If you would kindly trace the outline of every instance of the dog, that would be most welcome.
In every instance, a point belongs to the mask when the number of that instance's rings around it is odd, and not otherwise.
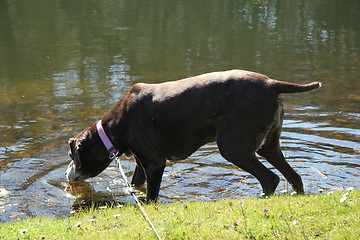
[[[271,79],[264,75],[253,72],[241,70],[232,70],[220,72],[214,72],[184,79],[157,84],[136,83],[116,104],[110,111],[103,116],[100,123],[90,126],[69,140],[69,154],[72,160],[66,171],[66,177],[70,182],[83,180],[97,175],[105,169],[112,161],[107,148],[99,134],[100,128],[118,153],[128,156],[134,156],[136,164],[132,178],[131,183],[137,187],[141,186],[146,182],[146,201],[157,201],[163,173],[167,160],[180,160],[188,157],[204,144],[216,141],[219,150],[222,157],[254,176],[260,182],[264,194],[269,195],[273,194],[279,182],[279,177],[261,163],[255,153],[263,157],[271,164],[282,173],[295,191],[300,194],[304,192],[301,176],[287,163],[282,153],[279,142],[284,113],[282,102],[280,94],[310,91],[321,87],[321,83],[317,82],[301,85]]]

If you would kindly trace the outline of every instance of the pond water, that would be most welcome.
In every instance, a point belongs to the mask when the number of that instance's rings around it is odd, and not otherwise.
[[[320,188],[326,192],[351,187],[360,188],[360,1],[315,1],[262,1],[238,0],[216,1],[191,1],[157,0],[153,1],[111,0],[106,1],[94,0],[40,0],[36,1],[0,1],[0,222],[33,215],[67,216],[75,205],[93,201],[100,203],[133,202],[123,191],[119,173],[114,162],[100,175],[82,184],[71,186],[66,181],[64,173],[69,162],[67,140],[84,128],[97,121],[137,82],[155,83],[178,79],[207,72],[238,68],[260,72],[276,79],[298,83],[321,81],[324,87],[314,92],[284,96],[285,116],[282,137],[282,148],[288,161],[303,178],[306,193],[318,193]],[[250,175],[222,159],[215,144],[207,144],[186,160],[169,164],[164,174],[159,201],[163,203],[181,200],[209,200],[257,196],[262,192],[259,183]],[[133,160],[121,157],[126,173],[130,179],[134,166]],[[282,177],[277,193],[291,189]]]

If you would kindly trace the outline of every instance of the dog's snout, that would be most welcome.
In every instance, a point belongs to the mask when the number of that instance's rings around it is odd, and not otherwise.
[[[66,178],[69,182],[73,182],[80,181],[87,179],[89,176],[82,174],[81,171],[75,171],[75,165],[73,161],[71,161],[67,168],[66,172],[65,173]]]

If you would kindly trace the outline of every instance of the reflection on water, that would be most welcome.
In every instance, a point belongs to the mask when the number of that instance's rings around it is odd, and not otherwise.
[[[177,79],[206,72],[239,68],[260,72],[277,79],[299,83],[322,81],[324,86],[316,92],[284,96],[285,118],[282,139],[282,148],[287,159],[303,178],[306,192],[317,193],[319,189],[329,190],[360,186],[360,41],[360,3],[355,1],[345,4],[337,0],[313,1],[202,1],[105,1],[91,0],[67,1],[47,0],[43,1],[0,1],[0,136],[0,222],[35,215],[60,216],[67,215],[73,207],[85,205],[92,201],[102,204],[109,202],[113,204],[133,202],[121,189],[122,183],[115,163],[97,177],[77,186],[69,186],[63,177],[68,160],[67,139],[99,119],[136,82],[154,83]],[[215,144],[207,144],[188,159],[175,163],[169,163],[163,178],[159,201],[164,203],[179,200],[207,200],[256,196],[262,191],[258,182],[252,177],[221,158]],[[134,167],[133,161],[123,158],[122,162],[129,178]],[[277,191],[290,189],[286,181],[282,180]],[[279,175],[267,162],[263,163]],[[314,169],[325,175],[320,176]]]

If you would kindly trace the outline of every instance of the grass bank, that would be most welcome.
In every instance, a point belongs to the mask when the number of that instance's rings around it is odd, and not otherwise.
[[[360,235],[360,190],[337,192],[330,194],[295,196],[285,195],[271,197],[264,199],[254,198],[230,200],[224,200],[213,202],[195,202],[177,203],[165,205],[146,205],[145,210],[163,239],[297,239],[358,239]],[[155,235],[149,227],[138,208],[133,206],[125,206],[121,208],[107,208],[103,210],[89,210],[64,219],[43,218],[29,218],[0,225],[0,239],[155,239]]]

